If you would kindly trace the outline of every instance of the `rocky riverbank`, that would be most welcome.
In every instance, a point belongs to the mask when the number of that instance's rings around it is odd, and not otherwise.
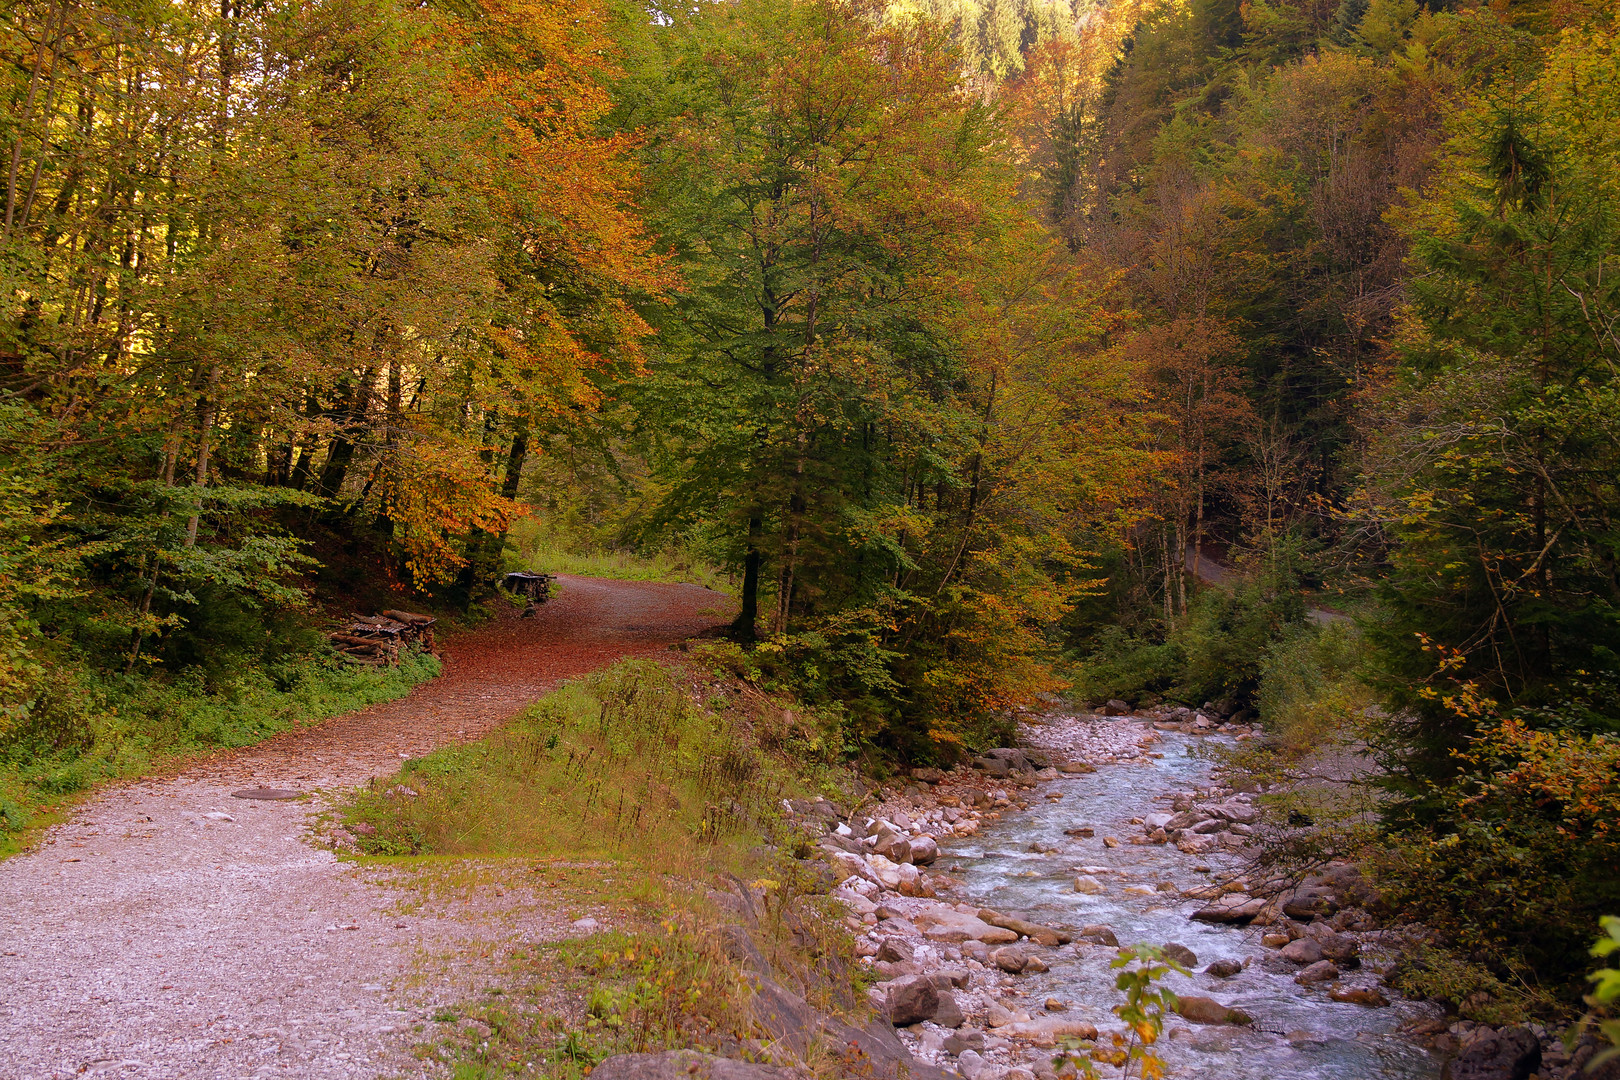
[[[1232,997],[1262,998],[1257,983],[1293,985],[1296,1001],[1342,1017],[1387,1011],[1395,995],[1380,983],[1409,939],[1407,929],[1381,926],[1376,895],[1351,865],[1337,865],[1299,883],[1258,879],[1243,870],[1262,816],[1255,794],[1213,782],[1186,790],[1160,790],[1142,782],[1139,812],[1123,822],[1099,820],[1090,806],[1065,804],[1062,780],[1102,769],[1129,769],[1159,762],[1166,734],[1250,738],[1253,730],[1210,713],[1181,710],[1120,717],[1058,715],[1037,718],[1024,729],[1024,749],[998,749],[951,773],[920,769],[850,815],[827,801],[791,803],[792,813],[813,832],[838,882],[831,893],[845,905],[860,955],[878,980],[868,994],[917,1059],[975,1080],[1027,1080],[1056,1073],[1060,1046],[1109,1034],[1108,1002],[1051,992],[1065,970],[1111,958],[1122,937],[1118,927],[987,906],[975,899],[955,856],[1009,816],[1056,811],[1070,821],[1060,842],[1036,842],[1004,858],[1032,866],[1014,876],[1064,877],[1067,889],[1083,898],[1134,898],[1153,910],[1178,912],[1187,938],[1219,928],[1222,955],[1205,962],[1182,940],[1153,941],[1195,974],[1174,986],[1182,1005],[1167,1031],[1170,1048],[1313,1047],[1330,1058],[1335,1036],[1304,1028],[1267,1030],[1263,1008],[1246,1009]],[[1572,1075],[1570,1058],[1545,1030],[1449,1024],[1435,1011],[1397,1000],[1394,1017],[1367,1027],[1393,1033],[1398,1020],[1409,1037],[1456,1057],[1447,1074],[1458,1080],[1554,1080]],[[1426,1057],[1415,1048],[1393,1076],[1432,1077],[1440,1071],[1440,1057]],[[1134,849],[1158,849],[1155,875],[1137,874],[1119,862]],[[1228,1075],[1193,1069],[1177,1075]]]

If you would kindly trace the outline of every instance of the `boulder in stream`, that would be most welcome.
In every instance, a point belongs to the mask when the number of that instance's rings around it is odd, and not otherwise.
[[[1177,995],[1176,1011],[1184,1018],[1198,1024],[1232,1024],[1245,1025],[1253,1022],[1249,1015],[1241,1010],[1220,1003],[1211,998],[1195,995]]]
[[[1205,973],[1218,978],[1228,978],[1238,975],[1243,969],[1242,963],[1234,959],[1223,959],[1214,962],[1205,969]]]
[[[1472,1039],[1455,1060],[1449,1063],[1443,1075],[1446,1080],[1526,1080],[1541,1064],[1541,1043],[1534,1034],[1524,1027],[1508,1027],[1497,1031],[1486,1031]]]
[[[1340,977],[1341,971],[1331,960],[1321,960],[1309,965],[1296,975],[1294,981],[1301,985],[1312,985],[1335,981]]]
[[[1082,874],[1075,877],[1074,888],[1075,893],[1087,895],[1096,895],[1105,892],[1106,886],[1094,876]]]
[[[1304,937],[1290,942],[1281,949],[1280,954],[1284,959],[1302,966],[1313,964],[1325,959],[1325,953],[1320,943],[1312,937]]]
[[[1193,950],[1184,945],[1177,943],[1166,943],[1161,950],[1166,958],[1188,969],[1194,968],[1198,962],[1197,957]]]
[[[1111,947],[1118,947],[1119,942],[1116,936],[1109,926],[1098,924],[1084,926],[1077,936],[1080,941]]]
[[[1231,893],[1220,898],[1213,903],[1193,913],[1191,918],[1199,921],[1228,924],[1240,924],[1249,922],[1264,908],[1266,901],[1262,898],[1249,896],[1242,893]]]

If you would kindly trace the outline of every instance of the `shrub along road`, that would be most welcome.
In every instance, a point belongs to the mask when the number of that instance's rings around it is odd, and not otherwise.
[[[315,793],[394,773],[402,759],[452,741],[477,738],[562,681],[606,666],[623,657],[653,654],[726,618],[727,598],[699,587],[564,577],[562,593],[527,620],[513,612],[447,643],[444,674],[407,696],[191,765],[174,774],[108,790],[81,806],[70,822],[50,830],[33,849],[0,865],[0,1078],[40,1078],[98,1074],[122,1077],[371,1077],[416,1066],[405,1050],[420,1009],[397,995],[416,957],[449,950],[489,929],[476,905],[455,920],[385,911],[396,898],[375,873],[352,867],[312,844],[308,826],[320,801],[249,801],[231,793],[260,785]],[[526,919],[523,933],[543,938],[568,932],[565,913]]]

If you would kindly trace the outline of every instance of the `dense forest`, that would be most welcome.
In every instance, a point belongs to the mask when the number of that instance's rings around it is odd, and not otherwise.
[[[559,550],[679,551],[730,576],[739,611],[729,631],[768,675],[838,722],[849,756],[941,764],[1008,736],[1015,712],[1057,692],[1080,702],[1168,700],[1256,713],[1281,745],[1347,738],[1377,755],[1383,805],[1377,829],[1340,835],[1372,851],[1391,901],[1447,936],[1461,981],[1551,1009],[1576,999],[1598,917],[1620,903],[1620,267],[1620,62],[1613,5],[1504,0],[1481,9],[1412,0],[1123,0],[1106,6],[1045,0],[731,0],[669,10],[606,0],[19,1],[0,14],[5,190],[0,249],[0,823],[21,830],[33,805],[187,744],[241,742],[431,674],[350,672],[324,646],[325,617],[389,596],[476,618],[524,528]]]

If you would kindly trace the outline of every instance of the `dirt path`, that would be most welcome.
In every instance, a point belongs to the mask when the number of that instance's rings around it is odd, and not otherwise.
[[[198,764],[179,774],[109,791],[83,806],[70,823],[52,829],[34,851],[0,864],[0,1080],[105,1075],[132,1078],[372,1077],[408,1072],[415,1062],[405,1053],[422,1008],[403,985],[416,960],[453,949],[478,929],[424,914],[392,914],[393,896],[376,878],[307,843],[312,804],[233,799],[232,791],[262,785],[311,791],[349,786],[395,770],[400,760],[452,741],[477,737],[558,683],[626,656],[651,654],[722,619],[726,598],[702,588],[568,577],[561,594],[529,621],[510,615],[448,643],[444,675],[408,696]],[[565,912],[525,928],[531,936],[565,933]]]

